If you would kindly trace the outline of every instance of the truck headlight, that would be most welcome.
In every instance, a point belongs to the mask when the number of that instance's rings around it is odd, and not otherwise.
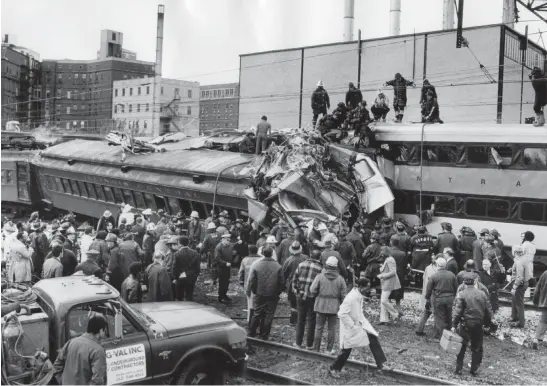
[[[246,333],[244,329],[238,326],[228,332],[228,342],[230,346],[232,349],[236,349],[245,348],[246,346]]]

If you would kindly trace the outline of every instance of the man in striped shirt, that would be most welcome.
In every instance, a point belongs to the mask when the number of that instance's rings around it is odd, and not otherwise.
[[[296,341],[295,346],[300,347],[302,346],[305,325],[307,324],[307,332],[306,345],[310,351],[313,347],[315,333],[316,315],[314,311],[314,305],[315,299],[310,292],[310,288],[316,276],[320,274],[322,270],[322,266],[320,261],[321,253],[319,250],[313,250],[311,254],[310,258],[299,264],[293,277],[292,287],[297,298],[297,310],[298,314],[297,318],[296,337]]]

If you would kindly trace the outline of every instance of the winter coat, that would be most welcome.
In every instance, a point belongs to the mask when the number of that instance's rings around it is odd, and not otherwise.
[[[378,242],[374,242],[365,249],[363,261],[361,264],[362,269],[363,263],[366,264],[365,275],[368,278],[375,278],[379,272],[379,270],[382,264],[382,259],[380,255],[381,246]]]
[[[155,261],[147,267],[145,273],[146,274],[148,293],[147,298],[147,302],[154,302],[173,301],[173,296],[171,282],[167,269],[159,262]]]
[[[102,267],[104,267],[108,266],[109,260],[109,251],[108,246],[105,240],[97,239],[95,239],[90,245],[88,250],[95,250],[99,252],[99,254],[96,260],[97,264]],[[83,256],[81,260],[86,260]]]
[[[147,232],[143,238],[142,249],[144,252],[144,261],[147,262],[151,262],[153,257],[155,240],[154,241],[154,236]]]
[[[446,231],[438,234],[436,244],[436,249],[435,247],[437,253],[443,253],[444,249],[448,247],[452,249],[456,256],[459,252],[459,245],[458,238],[451,232]]]
[[[32,277],[32,271],[31,250],[28,249],[25,244],[18,239],[13,239],[10,245],[10,250],[11,262],[8,273],[8,280],[11,282],[30,282]]]
[[[286,260],[287,259],[291,256],[290,251],[290,247],[295,240],[295,237],[291,235],[292,236],[287,236],[287,238],[281,241],[281,242],[277,248],[276,254],[277,256],[277,260],[282,266]]]
[[[395,247],[391,247],[390,250],[391,254],[394,259],[396,263],[396,269],[400,284],[401,288],[404,287],[404,279],[406,272],[406,268],[408,263],[407,258],[407,254],[399,248]]]
[[[352,230],[346,237],[347,240],[351,242],[355,250],[356,258],[357,260],[361,259],[366,247],[362,237],[361,233]]]
[[[541,276],[537,284],[534,292],[533,301],[534,305],[539,308],[547,309],[547,270]]]
[[[77,258],[76,257],[71,250],[63,249],[63,252],[60,260],[63,266],[63,276],[68,276],[73,275],[78,264]]]
[[[531,82],[535,92],[535,104],[541,106],[547,105],[547,78],[542,74],[537,74],[531,77]]]
[[[532,276],[529,265],[524,261],[522,257],[520,258],[515,258],[514,263],[512,270],[512,280],[515,280],[514,286],[517,287],[524,286],[524,289],[528,287],[529,280]]]
[[[392,235],[390,239],[390,241],[394,239],[396,244],[399,249],[405,252],[411,251],[410,250],[410,245],[411,237],[404,231],[402,232],[398,232]]]
[[[436,90],[434,86],[430,84],[424,84],[421,89],[421,93],[420,104],[427,102],[427,95],[428,91],[432,91],[433,95],[433,98],[437,99],[437,95]]]
[[[246,292],[247,296],[251,296],[251,294],[267,297],[276,297],[280,295],[284,288],[284,280],[281,265],[270,257],[263,257],[252,264],[250,269],[249,276],[246,287]]]
[[[373,327],[364,315],[362,310],[363,296],[355,286],[346,296],[343,301],[338,312],[338,316],[340,320],[340,335],[339,339],[340,349],[344,349],[361,347],[365,347],[369,345],[369,339],[367,333],[378,336],[378,332]]]
[[[382,98],[378,93],[378,95],[374,101],[373,106],[378,107],[388,107],[389,109],[389,100],[387,96],[387,95],[384,94]]]
[[[129,276],[123,281],[121,288],[120,296],[128,303],[142,303],[142,289],[140,283],[136,280]]]
[[[356,259],[357,255],[356,254],[355,249],[352,243],[346,239],[344,239],[339,243],[338,248],[338,252],[339,252],[344,263],[346,267],[350,267]]]
[[[458,281],[455,275],[451,272],[444,269],[440,269],[435,273],[433,274],[429,280],[427,285],[426,300],[431,300],[432,294],[436,298],[455,296],[457,292],[458,286]]]
[[[352,109],[353,108],[357,107],[358,104],[363,101],[363,98],[362,93],[359,89],[355,88],[351,88],[347,91],[345,101],[346,101],[346,105],[351,105]]]
[[[487,326],[491,320],[493,315],[491,306],[487,296],[484,292],[474,287],[466,287],[463,291],[459,292],[453,304],[452,319],[453,317],[453,326],[456,327],[462,320],[466,322],[470,321],[479,322]]]
[[[254,154],[255,150],[255,140],[248,135],[246,135],[243,139],[239,144],[239,149],[240,153],[250,154]]]
[[[447,262],[446,266],[446,270],[451,272],[455,275],[457,275],[459,271],[457,261],[453,258],[448,261]]]
[[[137,262],[141,262],[144,256],[144,252],[134,240],[125,240],[120,243],[118,247],[121,255],[124,257],[120,259],[120,265],[121,269],[124,274],[126,278],[129,274],[129,267],[132,263]]]
[[[396,107],[405,107],[407,102],[407,86],[410,86],[414,84],[412,81],[408,81],[402,77],[400,77],[399,80],[395,79],[386,82],[386,85],[393,86],[394,91],[394,95],[393,106]]]
[[[134,235],[134,240],[142,249],[143,240],[146,233],[145,229],[142,225],[136,224],[131,228],[131,231]]]
[[[102,271],[98,264],[93,260],[87,260],[77,265],[74,271],[74,273],[81,271],[84,275],[89,276],[93,275],[100,278],[101,277],[103,272]]]
[[[482,267],[483,254],[483,248],[484,240],[480,239],[478,239],[473,242],[472,246],[473,256],[473,261],[474,259],[476,269],[478,269]]]
[[[331,248],[326,248],[321,254],[321,263],[323,267],[326,267],[326,263],[327,259],[331,256],[335,256],[338,260],[338,269],[342,277],[345,279],[348,277],[347,269],[345,264],[339,252],[334,250]]]
[[[240,284],[245,288],[247,284],[251,267],[254,262],[262,258],[262,256],[258,255],[249,255],[242,260],[240,264],[239,275]]]
[[[377,277],[381,280],[381,285],[382,291],[392,291],[400,289],[401,287],[399,279],[397,275],[397,268],[395,259],[391,256],[388,256],[380,268],[380,273]]]
[[[198,253],[194,250],[188,247],[181,247],[173,256],[173,278],[178,279],[182,273],[185,273],[188,278],[195,279],[199,276],[200,270],[200,257]]]
[[[296,271],[300,263],[301,263],[310,258],[306,255],[300,253],[295,255],[291,255],[285,262],[282,267],[284,279],[286,284],[287,292],[290,290],[293,279]]]
[[[104,217],[104,216],[100,218],[97,227],[96,231],[104,230],[102,231],[107,231],[107,223],[111,223],[114,229],[116,226],[116,221],[114,217],[112,216],[108,217]]]
[[[312,94],[311,101],[311,106],[313,111],[318,113],[322,112],[326,112],[326,110],[330,108],[330,101],[329,96],[326,90],[320,85]]]
[[[196,245],[201,241],[202,227],[201,223],[198,219],[197,221],[192,220],[189,224],[188,229],[188,237],[190,241]]]
[[[410,242],[412,250],[412,268],[418,270],[423,271],[431,261],[430,258],[431,252],[433,251],[434,245],[433,238],[428,234],[417,234],[412,236]]]
[[[340,304],[343,302],[347,289],[344,279],[338,274],[338,269],[328,267],[320,274],[316,276],[310,288],[311,295],[316,298],[315,300],[314,311],[325,314],[335,314],[338,312]]]

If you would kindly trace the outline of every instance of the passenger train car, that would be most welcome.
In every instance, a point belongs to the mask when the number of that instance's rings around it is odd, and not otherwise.
[[[377,125],[375,132],[377,141],[390,146],[398,156],[393,163],[387,161],[383,172],[385,177],[392,179],[394,186],[396,218],[403,218],[411,224],[419,223],[418,213],[422,210],[433,210],[434,215],[427,227],[434,234],[441,231],[441,223],[447,221],[452,223],[456,232],[463,226],[469,226],[477,232],[484,228],[498,230],[504,243],[508,245],[520,243],[522,233],[530,229],[535,235],[535,243],[539,253],[547,254],[547,129],[543,127],[536,128],[530,125],[467,125],[443,124]]]
[[[4,213],[13,212],[26,207],[30,208],[33,204],[37,204],[42,199],[35,183],[36,177],[31,166],[31,161],[38,152],[32,151],[2,150],[1,157],[1,189],[2,211]]]

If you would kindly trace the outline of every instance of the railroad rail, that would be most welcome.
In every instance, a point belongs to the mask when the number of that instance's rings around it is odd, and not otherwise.
[[[243,375],[246,379],[267,384],[280,385],[312,385],[312,383],[307,382],[292,378],[282,375],[258,369],[251,367],[247,367]]]
[[[247,337],[248,345],[252,347],[280,353],[301,359],[308,360],[315,363],[321,362],[327,364],[332,364],[334,360],[333,356],[328,355],[312,351],[297,348],[283,344]],[[455,383],[436,378],[400,370],[390,369],[385,369],[380,373],[375,374],[376,379],[384,381],[390,384],[425,385],[455,385]],[[346,368],[357,370],[361,372],[367,372],[371,369],[377,369],[376,365],[364,362],[353,360],[348,360],[345,366]]]

